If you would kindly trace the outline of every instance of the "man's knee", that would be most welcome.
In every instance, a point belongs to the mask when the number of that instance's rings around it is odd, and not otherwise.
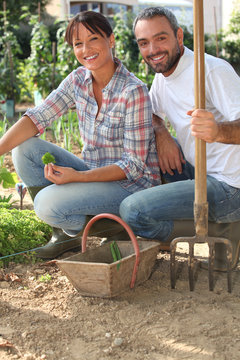
[[[119,211],[120,213],[121,218],[128,223],[129,207],[128,203],[127,202],[125,198],[120,205]]]
[[[135,223],[137,216],[138,211],[138,207],[133,197],[134,196],[130,196],[126,198],[125,198],[120,205],[120,210],[119,208],[120,215],[123,220],[130,225],[134,223]]]

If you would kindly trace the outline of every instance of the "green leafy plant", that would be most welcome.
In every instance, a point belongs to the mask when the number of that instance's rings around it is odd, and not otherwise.
[[[11,208],[13,204],[17,202],[16,200],[11,201],[11,200],[13,196],[13,194],[8,195],[10,196],[4,196],[6,195],[2,196],[0,194],[0,206],[6,208]]]
[[[67,43],[64,41],[65,33],[68,24],[68,20],[63,22],[59,22],[58,27],[59,25],[59,27],[56,34],[57,42],[57,57],[56,70],[56,74],[55,81],[56,79],[56,84],[58,84],[68,75],[75,69],[80,65],[74,54],[72,47]]]
[[[134,72],[134,73],[138,72],[138,52],[139,54],[138,47],[134,35],[132,31],[132,24],[134,15],[131,11],[125,12],[121,11],[119,15],[114,16],[114,26],[113,30],[115,35],[115,51],[116,57],[118,57],[128,69],[130,71]]]
[[[0,120],[0,138],[4,135],[10,125],[7,119],[5,113],[3,116],[3,120]],[[4,161],[5,155],[1,155],[0,158],[0,167],[1,169],[4,165]]]
[[[1,168],[0,169],[0,184],[1,184],[3,188],[14,188],[16,183],[17,183],[18,179],[17,178],[17,174],[13,172],[12,173],[8,171],[5,167]]]
[[[60,118],[57,122],[53,122],[51,125],[51,129],[54,140],[56,141],[58,145],[62,147],[71,152],[74,144],[79,146],[80,151],[81,150],[83,146],[83,142],[79,131],[79,125],[77,116],[76,112],[70,109],[67,114],[64,115],[60,117]]]
[[[61,141],[61,121],[54,121],[51,125],[51,129],[53,138],[59,145]]]
[[[155,75],[154,74],[152,69],[146,64],[141,55],[142,54],[139,54],[138,67],[138,71],[135,75],[147,85],[149,90],[151,87],[151,85]]]
[[[53,64],[52,47],[49,31],[47,26],[41,21],[39,21],[38,15],[34,15],[30,14],[27,7],[23,7],[24,13],[21,17],[21,20],[27,17],[29,18],[29,22],[32,27],[31,38],[31,54],[27,60],[26,58],[26,65],[25,70],[28,74],[31,80],[32,88],[35,86],[35,90],[38,90],[44,98],[52,89],[52,84],[50,80],[52,77],[52,62]]]
[[[53,155],[48,152],[46,153],[42,156],[42,161],[44,165],[46,165],[50,163],[56,163],[55,158]]]
[[[16,263],[33,262],[37,258],[34,256],[34,252],[26,252],[28,251],[46,244],[50,237],[52,232],[52,228],[37,217],[34,211],[30,210],[7,209],[3,206],[0,207],[0,266],[7,265],[12,258]],[[26,253],[12,257],[11,255],[20,253],[25,251]],[[2,256],[5,259],[1,259]]]
[[[116,242],[117,241],[113,241],[110,245],[110,248],[113,259],[113,262],[116,262],[122,259],[122,256],[119,248]],[[119,270],[120,266],[120,262],[117,266],[117,270]]]
[[[231,15],[231,17],[228,30],[225,34],[225,40],[223,44],[225,52],[225,56],[228,61],[240,71],[239,65],[240,63],[240,0],[238,0],[234,2],[234,9]]]
[[[6,118],[5,116],[3,120],[0,120],[0,137],[2,137],[5,133],[7,129],[10,125],[7,119]]]

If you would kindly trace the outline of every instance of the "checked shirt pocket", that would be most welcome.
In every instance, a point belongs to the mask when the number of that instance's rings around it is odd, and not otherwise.
[[[107,113],[109,114],[105,115],[103,120],[98,126],[98,133],[100,137],[103,137],[106,142],[112,142],[110,143],[117,141],[117,143],[121,143],[123,141],[124,129],[124,118],[121,113],[117,116],[115,112],[113,116],[111,113]]]

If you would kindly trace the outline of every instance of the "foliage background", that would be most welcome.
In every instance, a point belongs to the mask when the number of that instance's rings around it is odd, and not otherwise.
[[[35,90],[39,90],[44,97],[52,90],[75,68],[79,65],[74,57],[72,49],[64,42],[64,33],[68,22],[56,21],[48,16],[44,10],[44,6],[51,0],[41,0],[41,14],[38,13],[38,0],[18,0],[20,1],[7,0],[8,40],[11,44],[14,62],[14,74],[15,80],[14,87],[15,95],[18,101],[33,101]],[[132,12],[121,13],[110,19],[113,26],[116,39],[116,43],[115,54],[124,64],[131,71],[150,86],[154,75],[152,72],[142,60],[132,31],[132,23],[135,16]],[[224,32],[220,30],[217,35],[218,41],[218,45],[216,42],[216,36],[207,34],[205,36],[205,44],[206,52],[216,56],[216,44],[219,48],[219,56],[227,59],[238,71],[238,66],[240,62],[240,0],[236,0],[234,11],[231,19],[229,28]],[[3,15],[4,14],[0,13],[0,36],[0,75],[2,80],[0,87],[0,96],[3,95],[9,81],[4,82],[4,76],[7,80],[7,65],[6,53],[3,42],[4,38]],[[184,32],[184,44],[191,49],[193,48],[193,36],[192,29],[180,24],[183,28]],[[3,0],[0,0],[0,9],[3,4]]]

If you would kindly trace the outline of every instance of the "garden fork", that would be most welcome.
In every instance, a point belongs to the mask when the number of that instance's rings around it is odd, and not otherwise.
[[[171,288],[174,289],[176,280],[175,261],[176,246],[178,242],[187,242],[189,246],[188,264],[189,282],[190,290],[194,291],[194,245],[197,243],[207,243],[209,248],[208,267],[209,275],[209,290],[212,291],[214,287],[213,274],[214,265],[215,247],[215,243],[224,243],[226,247],[227,257],[227,270],[228,292],[232,291],[231,278],[232,246],[230,240],[224,238],[208,237],[208,213],[207,192],[206,169],[206,142],[197,138],[195,140],[195,188],[194,211],[195,237],[180,237],[173,240],[170,246],[170,256]],[[194,86],[195,108],[205,109],[205,80],[204,57],[204,37],[203,14],[203,0],[194,0]]]

